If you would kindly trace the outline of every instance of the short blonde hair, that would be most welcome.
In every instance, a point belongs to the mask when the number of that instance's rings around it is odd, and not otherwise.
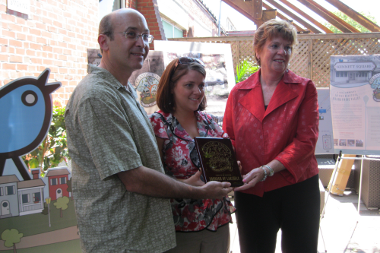
[[[257,30],[254,35],[254,54],[257,62],[260,66],[260,60],[256,57],[256,52],[260,52],[267,40],[270,40],[276,37],[281,37],[285,40],[290,41],[292,46],[297,43],[297,30],[290,22],[282,20],[270,19],[272,20],[267,21],[260,26]]]

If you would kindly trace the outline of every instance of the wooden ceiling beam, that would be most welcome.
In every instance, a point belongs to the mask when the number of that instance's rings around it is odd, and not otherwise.
[[[380,32],[380,27],[371,21],[345,4],[338,0],[325,0],[328,2],[344,13],[351,18],[372,32]]]
[[[293,24],[296,28],[298,32],[304,32],[307,30],[305,30],[296,24],[294,22]],[[280,13],[277,12],[277,16],[283,20],[284,20],[288,21],[289,19]],[[263,3],[263,7],[265,7],[268,11],[268,9],[272,9],[272,7],[271,7],[265,3]]]
[[[278,0],[280,1],[287,6],[292,9],[297,13],[299,14],[322,30],[327,33],[333,33],[332,31],[310,16],[292,4],[286,0]]]
[[[355,28],[335,15],[312,0],[297,0],[313,11],[322,17],[327,21],[340,30],[345,33],[352,33],[352,32],[356,33],[360,33],[360,31]]]
[[[250,1],[238,0],[222,0],[226,3],[232,7],[237,10],[239,9],[242,10],[256,20],[260,20],[262,17],[262,0],[254,0]]]
[[[257,19],[252,16],[245,8],[248,7],[244,4],[243,0],[223,0],[224,2],[233,8],[237,11],[239,12],[247,18],[254,22],[257,25],[261,22],[260,19]]]
[[[302,19],[298,16],[293,13],[278,3],[273,0],[265,0],[269,3],[290,17],[294,20],[301,24],[312,32],[317,34],[321,32],[313,26],[309,24],[309,23]]]

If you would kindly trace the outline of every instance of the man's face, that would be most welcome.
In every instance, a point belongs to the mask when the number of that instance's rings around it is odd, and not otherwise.
[[[130,34],[134,33],[138,35],[145,34],[149,34],[149,30],[145,18],[137,13],[133,12],[118,14],[112,21],[114,33],[114,40],[109,40],[109,51],[111,64],[113,65],[117,64],[116,67],[131,74],[134,70],[141,69],[143,65],[144,60],[148,54],[149,50],[149,43],[144,41],[140,35],[137,40],[135,39],[126,38],[126,33]]]

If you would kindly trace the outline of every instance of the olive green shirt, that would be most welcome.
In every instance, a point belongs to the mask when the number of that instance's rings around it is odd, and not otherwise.
[[[127,191],[124,185],[116,174],[125,171],[142,166],[164,173],[155,137],[149,120],[144,110],[136,100],[136,93],[131,85],[128,90],[119,82],[108,71],[98,67],[90,66],[89,74],[80,82],[74,91],[67,106],[65,115],[69,153],[72,160],[72,184],[75,207],[83,252],[162,252],[175,247],[175,232],[169,199],[151,197]]]

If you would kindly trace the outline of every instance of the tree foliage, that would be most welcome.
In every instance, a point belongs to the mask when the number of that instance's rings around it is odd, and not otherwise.
[[[62,211],[67,209],[68,208],[69,198],[65,196],[58,198],[56,202],[55,201],[54,206],[58,209],[60,209],[60,215],[61,219],[63,217],[63,213]]]
[[[256,72],[259,68],[260,67],[253,64],[253,63],[245,59],[236,66],[236,74],[235,79],[236,83],[238,83],[245,80],[251,75]]]
[[[67,164],[67,158],[69,158],[66,139],[66,131],[64,115],[65,111],[65,107],[59,106],[53,106],[52,121],[49,129],[48,134],[39,147],[23,157],[24,162],[30,169],[40,167],[42,174],[49,168],[57,167],[60,162],[65,161]]]
[[[5,229],[1,235],[1,239],[4,240],[4,246],[7,247],[13,247],[14,251],[14,253],[16,249],[15,244],[20,242],[22,237],[23,237],[23,233],[18,233],[20,232],[16,229]]]
[[[367,33],[372,32],[360,24],[340,11],[334,11],[333,13],[340,18],[349,24],[357,29],[362,33]],[[341,33],[343,32],[331,24],[326,22],[326,23],[323,24],[334,33]],[[369,14],[366,14],[362,12],[359,13],[376,24],[376,22],[375,18],[368,13]]]

